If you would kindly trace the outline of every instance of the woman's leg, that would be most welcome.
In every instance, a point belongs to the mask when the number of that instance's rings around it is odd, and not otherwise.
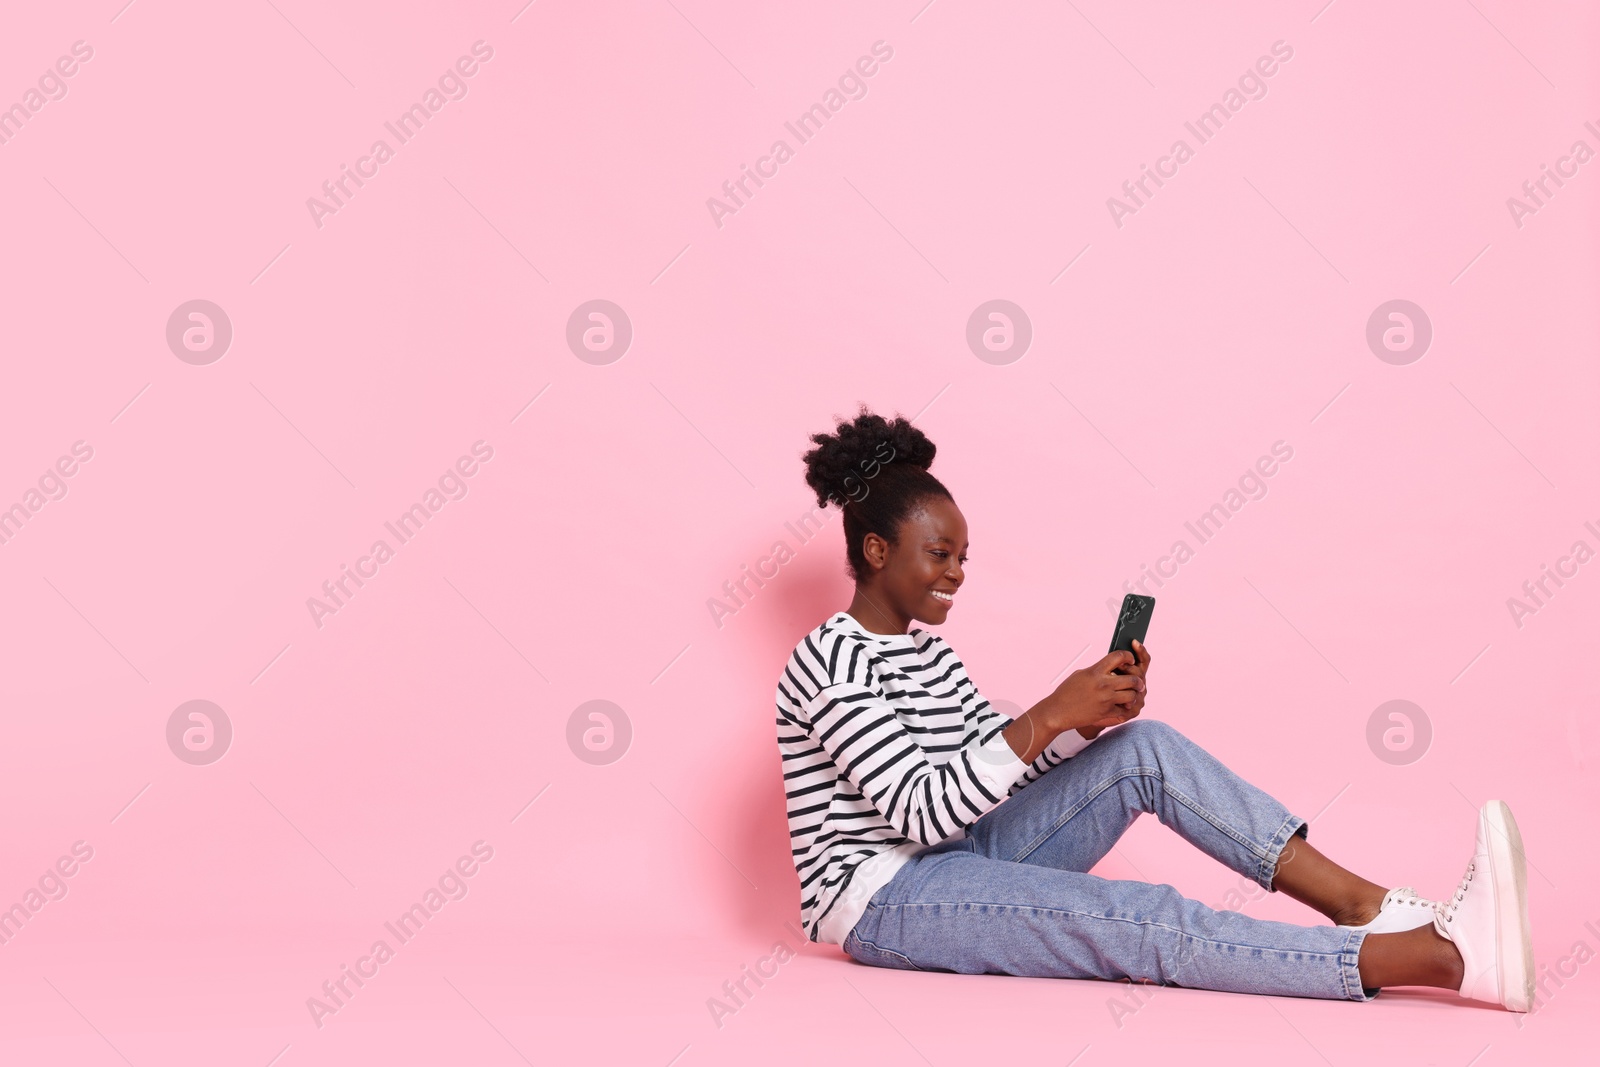
[[[1385,956],[1390,969],[1379,977],[1395,984],[1442,984],[1419,964],[1405,934],[1382,935],[1332,926],[1302,927],[1209,908],[1164,885],[1112,880],[1037,864],[1008,863],[976,854],[970,840],[913,857],[872,899],[842,948],[863,963],[897,968],[1044,977],[1126,979],[1225,991],[1354,1000],[1371,999],[1366,955]],[[1386,955],[1362,949],[1386,941],[1393,943]]]
[[[915,857],[875,894],[843,947],[851,956],[866,963],[909,969],[1051,977],[1126,979],[1229,991],[1359,1000],[1369,999],[1358,972],[1358,954],[1366,932],[1332,927],[1303,928],[1210,909],[1164,885],[1112,880],[1044,865],[1000,861],[969,851],[972,841]]]
[[[948,842],[912,858],[875,894],[841,947],[859,962],[895,968],[1044,977],[1126,979],[1225,991],[1367,1001],[1381,985],[1431,985],[1454,989],[1461,983],[1460,955],[1430,928],[1384,935],[1336,926],[1303,927],[1214,909],[1180,895],[1172,886],[1113,880],[1039,864],[1007,862],[982,856],[969,839]]]
[[[1336,864],[1307,842],[1303,837],[1292,839],[1280,856],[1271,888],[1319,911],[1337,924],[1350,926],[1366,924],[1377,915],[1386,890]]]
[[[1247,782],[1172,727],[1157,720],[1140,719],[1108,731],[1087,748],[1056,767],[974,823],[968,832],[978,854],[995,859],[1085,873],[1104,857],[1135,819],[1147,812],[1228,868],[1311,906],[1341,925],[1360,925],[1377,914],[1385,889],[1336,865],[1304,840],[1305,824],[1264,791]]]
[[[1363,985],[1369,988],[1405,985],[1424,985],[1453,990],[1461,990],[1464,974],[1463,957],[1455,945],[1439,935],[1431,923],[1402,933],[1369,934],[1361,948],[1358,963]]]

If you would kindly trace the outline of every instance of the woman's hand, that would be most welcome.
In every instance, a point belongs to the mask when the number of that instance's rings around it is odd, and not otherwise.
[[[1135,663],[1123,669],[1122,673],[1138,677],[1141,683],[1136,701],[1129,706],[1131,713],[1128,718],[1136,716],[1143,708],[1148,690],[1147,675],[1151,657],[1146,646],[1135,638],[1132,643],[1136,659]]]
[[[1094,664],[1070,674],[1050,697],[1057,707],[1055,721],[1061,731],[1076,729],[1086,738],[1094,738],[1104,727],[1117,725],[1136,716],[1143,707],[1145,688],[1144,674],[1149,662],[1149,653],[1136,642],[1137,656],[1126,651],[1112,652]]]

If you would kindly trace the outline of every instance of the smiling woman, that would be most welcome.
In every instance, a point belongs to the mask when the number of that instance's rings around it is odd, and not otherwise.
[[[1341,867],[1306,842],[1307,823],[1166,723],[1137,719],[1144,708],[1151,655],[1140,641],[1076,672],[1015,719],[985,701],[951,646],[917,623],[944,623],[966,576],[969,529],[949,490],[929,472],[937,449],[904,417],[887,420],[863,409],[805,453],[806,479],[821,505],[840,502],[854,599],[799,640],[778,680],[776,725],[792,855],[799,880],[802,926],[810,940],[837,945],[859,963],[907,970],[1133,980],[1229,991],[1365,1001],[1387,985],[1434,985],[1520,1012],[1530,1009],[1534,974],[1522,842],[1507,804],[1490,800],[1480,812],[1474,854],[1452,897],[1436,904],[1407,887],[1384,888]],[[1335,925],[1300,926],[1209,907],[1165,885],[1100,878],[1090,872],[1145,812],[1264,892],[1280,892],[1321,912]],[[845,499],[845,482],[885,443],[893,450],[864,496]]]

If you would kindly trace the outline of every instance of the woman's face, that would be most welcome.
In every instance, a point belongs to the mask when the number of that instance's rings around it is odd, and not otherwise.
[[[885,606],[904,618],[939,625],[946,620],[955,596],[964,579],[963,563],[968,549],[967,525],[962,514],[951,499],[935,496],[927,499],[900,524],[898,544],[890,545],[870,534],[866,547],[870,563],[879,549],[885,564],[877,573],[877,592],[889,601]]]

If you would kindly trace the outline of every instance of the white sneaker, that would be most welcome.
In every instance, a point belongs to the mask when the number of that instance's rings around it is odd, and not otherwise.
[[[1454,943],[1463,958],[1464,976],[1460,992],[1461,997],[1499,1004],[1511,1011],[1529,1012],[1533,1002],[1535,973],[1528,913],[1525,856],[1521,835],[1507,803],[1492,799],[1480,810],[1474,855],[1452,898],[1438,907],[1434,923],[1437,933]]]
[[[1394,933],[1413,929],[1432,923],[1439,903],[1418,895],[1412,887],[1397,887],[1389,890],[1384,896],[1378,915],[1364,925],[1342,928],[1362,930],[1372,933]]]

